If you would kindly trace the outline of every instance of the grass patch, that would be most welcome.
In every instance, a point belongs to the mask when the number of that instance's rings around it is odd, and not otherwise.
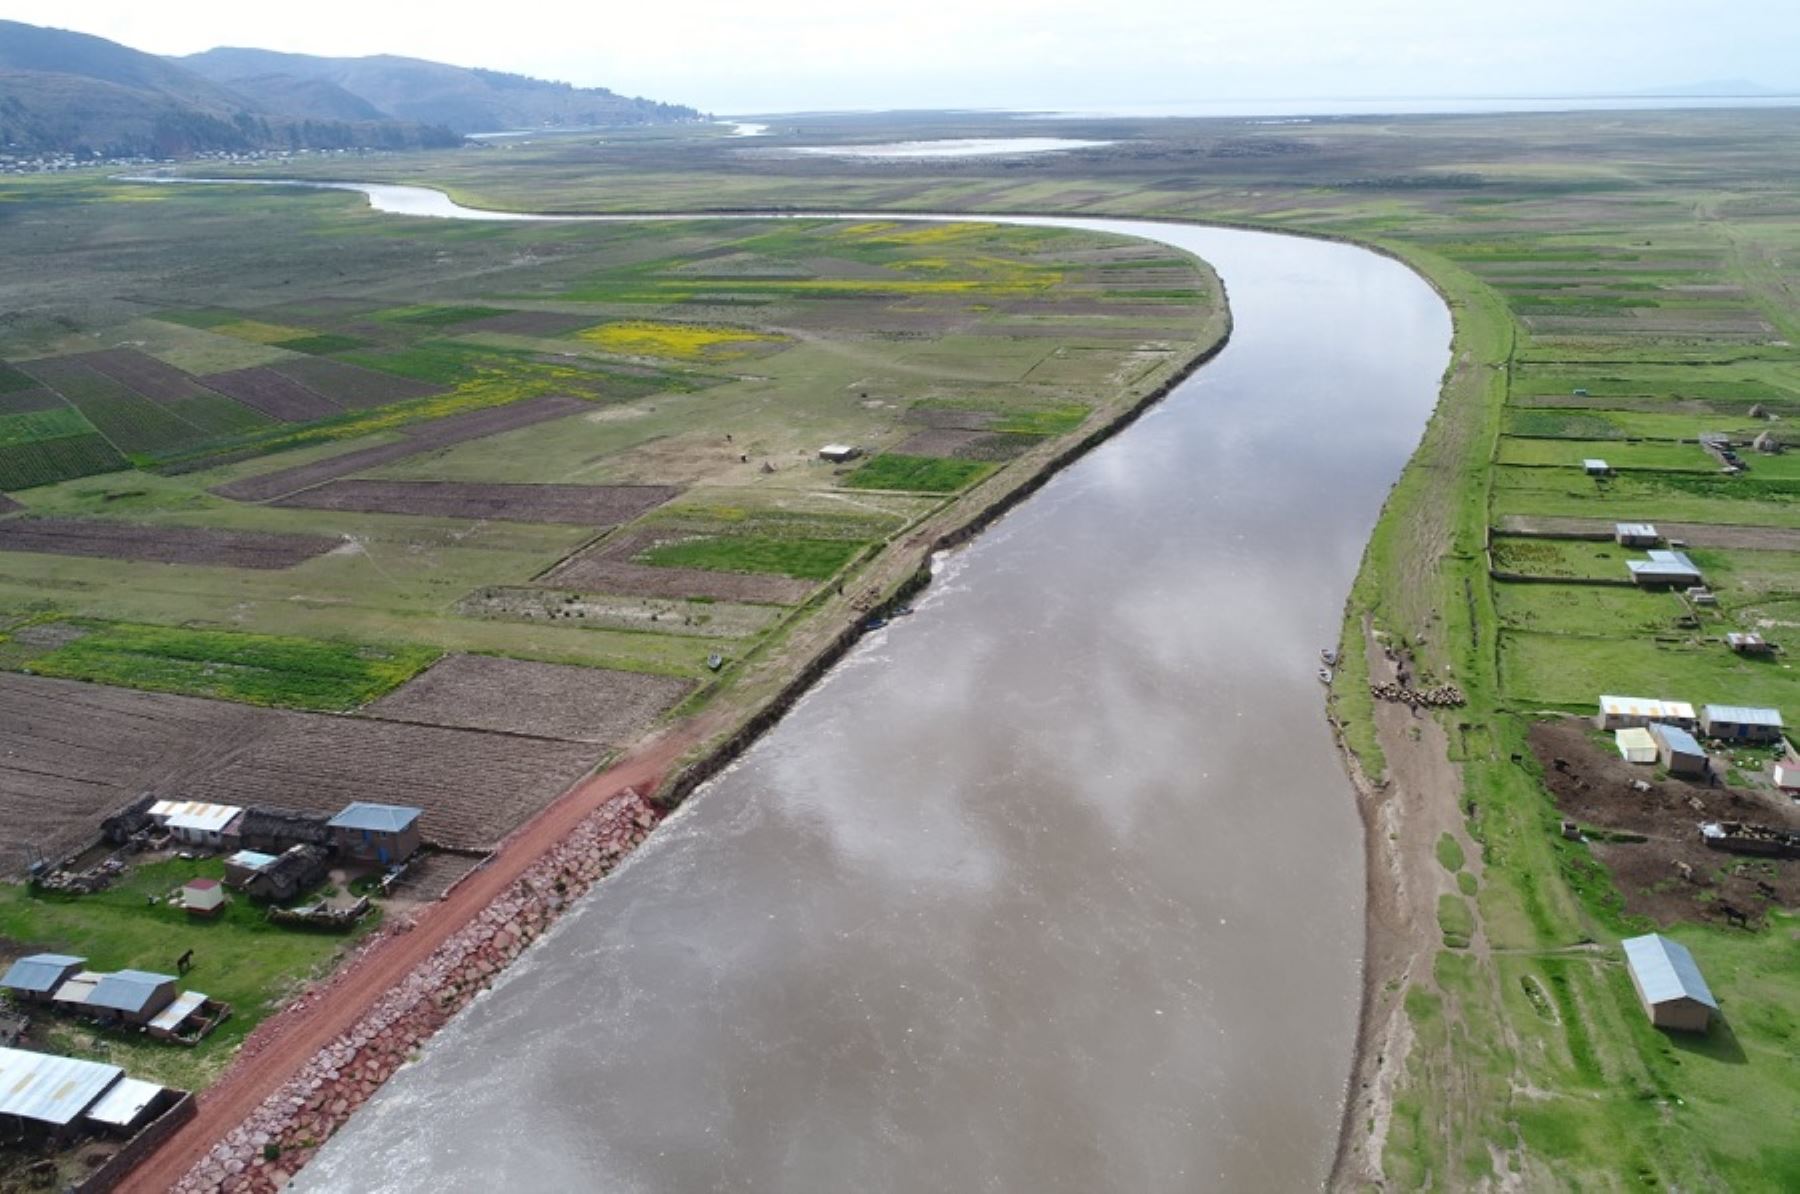
[[[1473,914],[1467,901],[1457,894],[1445,893],[1440,895],[1437,910],[1437,919],[1445,946],[1455,949],[1465,949],[1469,946],[1474,930]]]
[[[275,346],[284,349],[314,355],[327,355],[370,347],[368,341],[352,336],[334,333],[321,333],[290,340],[281,341]]]
[[[88,634],[31,661],[28,669],[36,674],[274,706],[326,711],[352,710],[397,686],[432,662],[440,652],[416,646],[378,648],[356,644],[227,631],[208,631],[125,623],[82,623]]]
[[[778,334],[733,327],[638,320],[604,324],[575,333],[578,339],[607,351],[627,355],[643,355],[684,361],[727,359],[759,346],[783,343],[786,338]]]
[[[1460,842],[1450,833],[1446,832],[1441,835],[1436,844],[1435,851],[1437,859],[1447,872],[1454,874],[1462,871],[1465,864],[1465,858]]]
[[[439,328],[493,317],[510,313],[506,309],[474,305],[460,306],[415,305],[378,312],[374,318],[382,321],[433,328]]]
[[[223,877],[223,861],[208,859],[163,861],[135,867],[107,891],[85,896],[35,892],[22,885],[0,884],[0,938],[36,949],[68,952],[87,958],[92,969],[108,971],[129,968],[175,974],[177,957],[192,948],[195,967],[179,984],[182,989],[196,989],[233,1005],[233,1017],[195,1048],[158,1043],[137,1034],[94,1031],[58,1016],[43,1019],[57,1025],[57,1035],[79,1052],[127,1065],[133,1076],[195,1089],[226,1063],[241,1040],[303,980],[318,972],[345,947],[346,937],[276,928],[267,923],[261,909],[235,896],[216,920],[198,921],[165,902],[166,895],[193,877]]]
[[[966,487],[993,470],[995,466],[989,463],[888,453],[877,456],[845,478],[844,484],[852,488],[894,490],[933,493],[953,493]]]
[[[660,566],[697,568],[715,571],[776,574],[805,579],[823,580],[835,574],[864,547],[860,541],[833,539],[788,539],[753,536],[707,536],[656,545],[636,557],[638,562]]]
[[[990,430],[1001,433],[1052,436],[1066,434],[1080,428],[1092,409],[1081,403],[1067,403],[1055,406],[1010,414],[997,421]]]

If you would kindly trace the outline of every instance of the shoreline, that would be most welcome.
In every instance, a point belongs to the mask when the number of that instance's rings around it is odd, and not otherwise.
[[[757,663],[787,673],[760,697],[748,683],[737,707],[726,697],[633,743],[614,764],[581,780],[517,830],[457,889],[404,924],[383,929],[343,965],[260,1026],[216,1082],[198,1096],[199,1112],[115,1186],[126,1192],[276,1191],[299,1171],[293,1152],[317,1147],[431,1037],[643,838],[614,854],[575,891],[566,876],[550,898],[539,889],[544,863],[563,860],[567,844],[623,797],[642,803],[656,822],[744,753],[862,639],[870,614],[892,607],[929,584],[931,556],[970,541],[1100,444],[1127,429],[1229,346],[1234,325],[1224,283],[1202,262],[1217,291],[1218,308],[1201,333],[1214,336],[1144,394],[1116,402],[1100,424],[1073,442],[1053,447],[1010,477],[1000,472],[894,543],[855,582],[865,604],[843,597],[844,608],[806,627]],[[489,967],[470,976],[455,971],[455,997],[408,1026],[396,1051],[387,1025],[368,1025],[402,990],[418,989],[432,971],[447,975],[445,949]],[[498,965],[485,947],[502,927],[488,914],[506,899],[535,918],[529,937],[515,930]],[[357,1094],[315,1103],[316,1088],[291,1092],[293,1082],[334,1083],[345,1074],[357,1075]],[[327,1003],[324,997],[347,989],[360,997],[348,1011]],[[474,944],[462,937],[483,925],[493,931]],[[783,653],[798,645],[802,656],[780,670]]]

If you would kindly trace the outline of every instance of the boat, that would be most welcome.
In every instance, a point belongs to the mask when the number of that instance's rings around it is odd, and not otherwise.
[[[864,628],[871,631],[880,629],[887,625],[888,619],[881,616],[871,616],[864,622]]]
[[[706,665],[709,670],[716,672],[720,670],[724,661],[721,655],[714,653],[707,656]]]
[[[1332,683],[1334,676],[1332,669],[1324,667],[1318,669],[1318,676],[1321,682],[1327,685]]]
[[[1335,667],[1339,661],[1339,656],[1337,651],[1331,648],[1323,648],[1320,653],[1322,661],[1329,667]]]

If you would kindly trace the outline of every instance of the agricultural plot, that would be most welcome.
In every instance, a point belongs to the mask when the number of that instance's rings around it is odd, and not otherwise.
[[[1519,709],[1552,709],[1591,715],[1597,695],[1604,692],[1656,693],[1695,703],[1744,704],[1779,708],[1788,724],[1800,724],[1800,689],[1792,669],[1774,661],[1746,659],[1730,652],[1717,641],[1659,642],[1644,638],[1585,636],[1504,630],[1500,639],[1500,673],[1509,702]]]
[[[167,377],[149,369],[134,370],[127,359],[100,353],[109,373],[89,358],[85,357],[48,358],[25,363],[26,370],[77,408],[121,453],[152,456],[190,451],[214,440],[253,432],[268,422],[261,414],[195,384],[185,397],[152,399],[139,392],[138,387],[168,393]],[[120,380],[114,373],[134,378],[130,384]]]
[[[368,708],[368,715],[382,719],[559,739],[617,748],[632,741],[693,688],[693,682],[682,678],[468,655],[451,655]]]
[[[843,482],[849,488],[932,493],[952,493],[970,486],[993,470],[992,465],[977,461],[906,455],[898,452],[878,455],[848,475]]]
[[[640,598],[523,586],[491,586],[470,593],[457,603],[456,612],[464,617],[645,632],[709,639],[750,639],[769,629],[783,612],[774,606],[731,603],[711,599],[695,600]]]
[[[364,410],[443,393],[445,388],[437,383],[364,368],[338,360],[322,357],[308,357],[301,359],[285,360],[270,367],[280,374],[346,410]]]
[[[678,532],[634,531],[618,533],[572,556],[541,578],[543,584],[589,592],[669,599],[706,598],[723,601],[784,605],[800,605],[817,586],[817,582],[778,575],[645,564],[637,561],[663,547],[689,539]]]
[[[628,522],[676,496],[680,490],[667,486],[615,486],[487,484],[462,482],[342,480],[329,482],[283,498],[274,503],[281,507],[577,525],[606,529]]]
[[[150,526],[117,521],[58,518],[19,518],[0,525],[0,552],[29,552],[201,566],[260,569],[287,569],[342,545],[339,539],[309,534],[235,531],[204,527]]]
[[[489,848],[588,773],[604,757],[602,749],[591,744],[368,719],[286,714],[241,749],[186,777],[183,788],[188,799],[265,806],[332,815],[354,800],[370,800],[412,804],[426,810],[420,826],[426,840],[458,848]]]
[[[204,379],[208,386],[273,419],[286,423],[308,422],[341,414],[343,408],[291,377],[275,369],[263,366],[209,375]]]
[[[1597,481],[1574,470],[1501,466],[1493,469],[1492,512],[1497,517],[1596,517],[1614,520],[1789,527],[1800,517],[1800,483],[1779,478],[1645,471],[1628,473]]]
[[[1605,580],[1630,583],[1625,561],[1645,558],[1641,550],[1620,547],[1610,542],[1598,543],[1577,540],[1537,539],[1496,535],[1490,545],[1490,556],[1496,571],[1543,578]]]
[[[0,874],[17,875],[36,856],[56,858],[94,838],[99,820],[145,791],[165,784],[179,792],[184,777],[251,738],[272,714],[246,706],[137,692],[97,685],[0,673]]]

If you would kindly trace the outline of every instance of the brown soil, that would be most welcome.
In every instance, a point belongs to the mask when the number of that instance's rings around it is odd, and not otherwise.
[[[237,501],[259,502],[281,497],[355,473],[457,443],[560,418],[591,409],[589,404],[575,398],[545,397],[445,417],[402,428],[409,437],[401,441],[355,450],[303,465],[252,475],[213,488],[212,493]]]
[[[602,530],[625,523],[677,496],[681,490],[670,486],[617,486],[565,484],[503,484],[437,481],[400,482],[396,481],[338,480],[278,500],[275,506],[586,526]]]
[[[71,358],[118,382],[136,394],[156,404],[167,406],[189,398],[210,396],[210,391],[189,374],[145,353],[129,348],[118,348],[77,355]]]
[[[1705,548],[1800,551],[1800,529],[1764,527],[1657,522],[1658,532],[1666,537],[1682,540],[1693,546]],[[1506,516],[1499,520],[1498,530],[1521,535],[1604,535],[1610,539],[1615,525],[1614,520],[1540,516]]]
[[[321,536],[194,527],[150,526],[102,520],[51,518],[20,518],[0,523],[0,550],[164,563],[255,569],[285,569],[337,548],[342,540]]]
[[[37,412],[65,407],[66,403],[61,397],[48,388],[37,386],[0,395],[0,415],[6,415]]]
[[[612,746],[631,742],[692,689],[693,683],[683,678],[469,655],[451,655],[366,709],[370,716],[401,721],[533,735]]]
[[[421,831],[426,840],[460,848],[488,848],[547,805],[598,762],[604,752],[598,746],[470,730],[321,715],[277,713],[271,726],[223,760],[187,776],[182,792],[187,799],[332,814],[355,800],[387,800],[422,807]]]
[[[293,379],[269,367],[253,367],[204,376],[205,383],[215,390],[278,421],[294,423],[310,421],[344,413],[343,408]]]
[[[658,544],[683,537],[679,532],[632,532],[616,536],[576,553],[539,579],[544,583],[592,592],[663,598],[705,597],[727,601],[790,605],[802,603],[818,587],[817,582],[775,575],[736,573],[687,568],[653,566],[631,562],[632,557]]]
[[[1563,816],[1584,828],[1645,837],[1641,842],[1590,840],[1590,850],[1611,871],[1629,913],[1666,925],[1683,920],[1725,923],[1727,906],[1756,918],[1767,908],[1800,906],[1800,860],[1767,859],[1712,850],[1703,845],[1697,826],[1704,821],[1734,821],[1800,829],[1800,807],[1779,793],[1750,791],[1657,776],[1657,768],[1627,763],[1583,721],[1570,719],[1534,724],[1528,741]],[[1635,782],[1649,783],[1650,790],[1642,793],[1631,786]]]
[[[24,509],[24,506],[4,493],[0,493],[0,516],[17,512]]]
[[[376,371],[321,357],[280,362],[271,368],[343,407],[354,409],[365,409],[445,392],[445,387]]]
[[[34,849],[53,860],[85,844],[95,836],[99,820],[145,791],[165,783],[178,789],[184,776],[253,737],[271,714],[252,707],[0,672],[0,874],[22,872]]]
[[[994,461],[1013,459],[1022,454],[1041,439],[1036,436],[947,428],[933,428],[915,433],[890,450],[911,455]]]
[[[462,324],[461,332],[485,332],[537,337],[555,337],[596,324],[595,316],[545,311],[518,310]]]

